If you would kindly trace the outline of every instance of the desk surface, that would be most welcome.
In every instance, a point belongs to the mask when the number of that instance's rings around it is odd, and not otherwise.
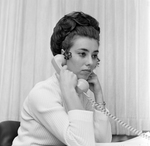
[[[112,143],[114,142],[110,143],[96,143],[96,145],[94,146],[150,146],[150,139],[147,139],[140,136],[137,137],[123,142],[116,142]],[[150,133],[149,132],[145,134],[149,135],[147,136],[150,136]]]

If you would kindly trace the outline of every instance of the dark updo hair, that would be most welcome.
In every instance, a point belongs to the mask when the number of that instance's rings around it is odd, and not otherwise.
[[[68,51],[73,44],[72,45],[72,40],[75,35],[83,36],[95,39],[98,43],[99,44],[100,35],[99,37],[100,32],[100,29],[98,21],[94,18],[89,15],[82,12],[72,12],[60,19],[54,28],[53,33],[51,37],[51,43],[50,41],[51,49],[51,50],[54,56],[58,54],[61,54],[61,49]]]

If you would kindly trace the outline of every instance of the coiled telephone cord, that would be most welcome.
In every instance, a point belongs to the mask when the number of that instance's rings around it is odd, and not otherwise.
[[[85,93],[85,94],[88,98],[92,104],[93,105],[99,109],[100,109],[101,113],[102,111],[103,113],[111,118],[122,126],[126,128],[130,131],[139,136],[141,136],[149,140],[150,140],[150,136],[144,133],[143,132],[136,129],[132,127],[118,118],[110,113],[109,111],[104,108],[99,104],[97,103],[92,99]]]

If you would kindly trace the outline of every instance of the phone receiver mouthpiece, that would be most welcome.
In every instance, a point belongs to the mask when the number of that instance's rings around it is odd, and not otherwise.
[[[76,89],[78,93],[80,93],[87,92],[89,88],[89,85],[87,81],[83,79],[79,79],[78,82]]]

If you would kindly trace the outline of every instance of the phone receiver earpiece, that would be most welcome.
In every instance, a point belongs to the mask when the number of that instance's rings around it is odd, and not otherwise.
[[[64,59],[64,55],[60,54],[56,55],[52,60],[53,61],[51,61],[57,73],[60,74],[60,70],[62,66],[66,65],[66,60]]]

